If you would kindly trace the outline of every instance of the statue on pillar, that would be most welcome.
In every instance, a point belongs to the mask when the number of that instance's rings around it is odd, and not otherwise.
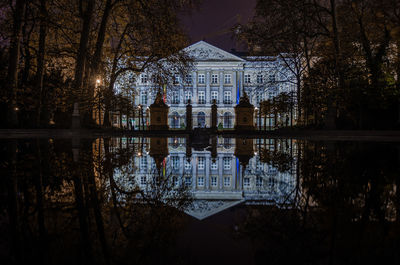
[[[192,117],[192,107],[190,100],[188,100],[188,103],[186,107],[186,129],[187,131],[191,131],[193,127],[192,122],[193,124]]]
[[[149,129],[152,130],[167,130],[169,129],[168,124],[168,118],[169,106],[164,103],[162,96],[160,91],[159,91],[156,96],[154,103],[150,105],[150,124]]]
[[[238,131],[242,131],[253,130],[255,129],[254,124],[254,107],[250,102],[249,97],[248,99],[247,93],[244,92],[244,95],[240,98],[239,103],[239,104],[235,106],[235,129]]]

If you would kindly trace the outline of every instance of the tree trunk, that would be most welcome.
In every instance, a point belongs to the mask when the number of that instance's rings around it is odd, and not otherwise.
[[[86,10],[83,12],[82,17],[83,20],[82,25],[80,39],[78,52],[76,60],[75,75],[75,82],[74,89],[75,87],[75,92],[78,96],[78,100],[80,101],[82,106],[85,102],[85,91],[83,91],[83,79],[86,65],[87,53],[87,48],[88,44],[92,18],[94,9],[94,0],[88,0],[87,3]]]
[[[13,31],[10,42],[9,59],[7,79],[8,92],[7,117],[7,123],[8,127],[14,127],[18,126],[17,105],[17,99],[18,77],[18,64],[20,55],[19,51],[20,49],[20,45],[22,26],[22,14],[24,14],[26,4],[25,0],[16,0],[15,9],[13,16]]]
[[[46,0],[40,0],[40,18],[39,41],[39,45],[37,61],[37,68],[35,81],[36,83],[36,88],[39,94],[39,98],[37,114],[37,121],[36,119],[37,126],[47,125],[49,121],[49,117],[48,102],[46,101],[43,102],[43,85],[44,65],[46,44],[46,40],[47,22],[48,16],[46,6]]]

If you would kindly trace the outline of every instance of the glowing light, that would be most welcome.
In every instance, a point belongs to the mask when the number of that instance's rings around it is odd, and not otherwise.
[[[19,108],[17,107],[14,108],[15,111],[19,111]]]
[[[138,156],[141,156],[143,154],[140,152],[138,152]]]
[[[97,84],[100,84],[101,82],[100,78],[99,80],[98,78],[96,81]]]

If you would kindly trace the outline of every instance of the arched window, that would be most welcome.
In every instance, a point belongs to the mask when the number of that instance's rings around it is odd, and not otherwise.
[[[180,128],[180,118],[178,113],[176,112],[174,112],[171,117],[171,123],[170,121],[171,127],[171,128],[175,129]]]
[[[231,114],[232,113],[226,112],[225,112],[223,116],[223,122],[224,128],[232,128],[232,118],[233,118]]]
[[[197,116],[198,123],[198,127],[201,128],[205,128],[205,113],[203,112],[199,112]]]

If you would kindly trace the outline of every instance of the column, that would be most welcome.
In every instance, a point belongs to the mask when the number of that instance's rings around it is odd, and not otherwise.
[[[207,191],[211,190],[210,189],[210,179],[209,181],[210,175],[210,165],[211,167],[210,158],[210,154],[207,154],[206,157],[205,163],[206,161],[205,168],[205,174],[206,172],[205,176],[206,180],[205,185]]]
[[[185,157],[184,154],[179,154],[180,167],[179,172],[180,176],[183,176],[184,174],[185,161]]]
[[[238,84],[239,81],[238,76],[239,72],[235,70],[234,71],[232,76],[233,78],[232,83],[233,81],[232,93],[231,91],[232,95],[232,102],[235,104],[237,104],[236,99]]]
[[[195,103],[197,106],[197,71],[193,72],[193,78],[192,83],[193,81],[193,86],[192,103],[191,103],[194,107]]]
[[[206,104],[209,105],[210,103],[210,73],[208,70],[206,73],[206,91],[205,95],[206,99]]]
[[[223,102],[223,92],[224,76],[224,72],[222,71],[220,71],[219,78],[219,87],[218,100],[217,104],[222,104]],[[218,127],[218,124],[217,125]]]
[[[197,170],[197,155],[193,155],[195,156],[192,156],[192,190],[195,191],[196,189],[197,173],[196,174]]]
[[[218,185],[220,190],[222,189],[223,177],[223,161],[222,157],[218,157]]]
[[[184,88],[182,87],[180,87],[179,92],[179,105],[180,107],[184,107]]]

